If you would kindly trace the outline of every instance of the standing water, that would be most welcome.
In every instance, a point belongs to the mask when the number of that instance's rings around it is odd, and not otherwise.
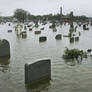
[[[41,30],[41,34],[37,35],[34,34],[34,31],[39,31],[39,29],[35,28],[31,31],[27,30],[27,38],[24,39],[16,36],[14,25],[16,24],[11,24],[11,26],[8,26],[7,22],[6,24],[0,25],[0,38],[2,39],[6,39],[8,40],[10,44],[11,56],[9,60],[5,60],[1,62],[0,63],[0,92],[92,92],[92,86],[91,88],[92,82],[92,61],[91,57],[86,58],[88,59],[82,59],[84,60],[80,63],[74,62],[73,63],[65,62],[62,58],[63,52],[64,54],[65,47],[72,48],[77,48],[86,51],[87,49],[92,47],[92,27],[90,26],[88,27],[90,27],[89,31],[83,31],[82,27],[78,27],[78,29],[77,30],[81,32],[81,34],[79,42],[76,42],[71,44],[68,37],[63,37],[62,40],[56,40],[55,37],[58,33],[59,34],[67,35],[69,31],[69,26],[68,24],[60,26],[57,27],[57,32],[53,32],[51,28],[50,30],[49,27],[50,23],[47,24],[43,26],[44,25],[40,25],[40,27],[44,27],[44,30]],[[44,58],[50,58],[51,60],[51,68],[52,78],[50,82],[50,83],[40,85],[37,87],[33,89],[29,87],[28,89],[25,85],[24,78],[24,67],[25,63],[32,63],[36,61],[38,59],[42,59]],[[47,37],[47,41],[42,43],[39,42],[39,37],[41,36],[45,36]],[[12,32],[8,33],[9,28],[10,30],[11,28]]]

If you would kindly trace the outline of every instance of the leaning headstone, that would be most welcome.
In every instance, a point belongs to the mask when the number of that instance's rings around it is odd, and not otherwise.
[[[10,57],[10,45],[8,41],[4,39],[2,40],[0,40],[0,57]]]
[[[34,85],[35,83],[35,85],[42,82],[43,81],[49,80],[48,81],[51,79],[51,60],[49,59],[45,59],[47,60],[39,60],[38,62],[31,64],[25,64],[25,83],[27,84]]]

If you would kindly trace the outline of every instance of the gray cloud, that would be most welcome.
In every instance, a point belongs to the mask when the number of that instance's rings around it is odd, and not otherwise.
[[[63,13],[66,14],[70,12],[70,11],[74,11],[74,14],[77,15],[83,15],[92,16],[91,9],[92,11],[92,7],[91,4],[92,0],[0,0],[0,9],[1,15],[7,15],[5,16],[10,15],[12,15],[15,9],[20,8],[22,8],[28,11],[32,14],[39,15],[39,14],[43,15],[41,14],[47,14],[52,13],[54,14],[59,13],[59,10],[60,6],[63,6]]]

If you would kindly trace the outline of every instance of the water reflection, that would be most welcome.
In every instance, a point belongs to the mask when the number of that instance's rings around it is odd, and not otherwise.
[[[42,90],[46,91],[44,90],[48,91],[50,86],[50,81],[43,81],[43,82],[33,85],[27,85],[25,86],[27,91],[28,92],[41,92],[41,90]]]
[[[6,57],[2,58],[0,56],[0,71],[1,71],[5,73],[8,71],[9,71],[10,58]]]
[[[79,60],[78,61],[74,59],[75,60],[71,59],[67,59],[69,60],[64,60],[65,64],[72,66],[74,66],[82,64],[82,62],[83,61]]]

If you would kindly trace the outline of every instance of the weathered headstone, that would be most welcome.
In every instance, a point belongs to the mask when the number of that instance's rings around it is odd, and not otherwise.
[[[31,64],[25,64],[25,83],[28,84],[33,85],[38,83],[42,81],[49,80],[51,79],[51,60],[49,59],[45,59],[47,60],[41,60],[35,63]]]
[[[12,32],[12,30],[8,30],[8,32]]]
[[[41,34],[41,31],[35,31],[35,34]]]
[[[57,34],[55,38],[57,40],[61,40],[62,39],[62,35],[61,34]]]
[[[29,31],[32,31],[32,28],[29,28]]]
[[[47,39],[47,37],[43,36],[41,37],[39,37],[39,41],[42,42],[46,41]]]
[[[10,45],[8,41],[4,39],[2,40],[0,40],[0,57],[10,57]]]
[[[23,37],[21,38],[26,38],[27,36],[27,32],[25,31],[23,31],[19,34]]]

